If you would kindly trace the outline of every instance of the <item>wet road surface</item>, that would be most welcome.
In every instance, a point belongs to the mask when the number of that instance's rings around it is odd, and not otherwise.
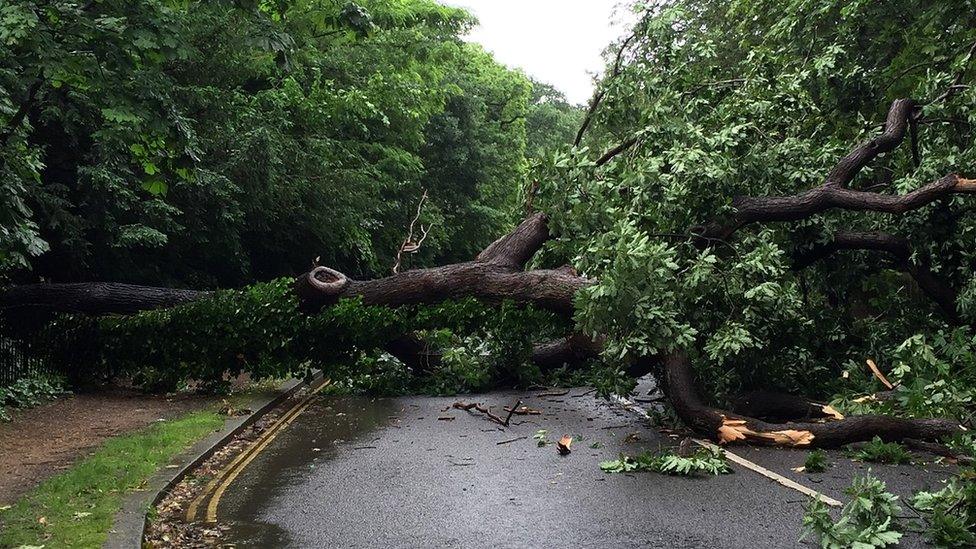
[[[220,503],[218,520],[230,528],[224,541],[237,547],[630,547],[784,548],[797,546],[805,496],[736,465],[734,474],[705,478],[681,478],[645,473],[608,475],[599,470],[599,461],[677,443],[625,410],[576,389],[564,396],[537,397],[538,392],[502,392],[464,397],[464,401],[488,404],[497,415],[518,399],[544,414],[512,417],[512,425],[505,430],[480,414],[447,408],[459,398],[400,398],[322,397],[271,443],[230,486]],[[734,447],[733,452],[841,501],[852,474],[865,472],[869,465],[849,461],[842,452],[831,452],[832,468],[822,475],[805,475],[790,471],[804,462],[806,451]],[[871,464],[874,474],[888,482],[889,490],[904,497],[921,488],[936,486],[951,470],[936,464],[925,469]],[[554,442],[564,434],[576,437],[571,455],[558,456]],[[553,444],[540,448],[532,435],[544,428]],[[919,538],[908,536],[902,546],[919,546]]]

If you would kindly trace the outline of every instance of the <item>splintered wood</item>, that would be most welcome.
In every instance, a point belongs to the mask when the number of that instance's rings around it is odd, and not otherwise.
[[[557,452],[561,455],[568,455],[571,451],[571,445],[573,441],[572,437],[564,435],[560,439],[557,444]]]
[[[889,390],[894,389],[894,385],[885,377],[876,364],[872,359],[867,359],[866,362],[869,368],[877,379]]]
[[[822,405],[822,411],[828,418],[826,419],[839,420],[843,420],[845,416],[833,407],[829,405]]]
[[[718,438],[721,444],[738,441],[751,441],[784,446],[809,446],[815,437],[810,431],[800,430],[785,430],[762,432],[758,432],[748,428],[746,420],[732,419],[722,416],[722,424],[718,430]]]

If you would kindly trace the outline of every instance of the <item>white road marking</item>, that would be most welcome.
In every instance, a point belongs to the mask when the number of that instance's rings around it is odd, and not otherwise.
[[[724,448],[719,447],[710,442],[698,439],[692,439],[696,443],[707,448],[720,448],[725,454],[729,460],[746,468],[762,475],[784,486],[800,492],[812,498],[818,498],[826,504],[835,507],[840,507],[844,504],[839,501],[767,469],[736,454]],[[623,406],[627,410],[632,412],[645,419],[652,420],[647,410],[630,400],[619,395],[613,395],[612,400]]]

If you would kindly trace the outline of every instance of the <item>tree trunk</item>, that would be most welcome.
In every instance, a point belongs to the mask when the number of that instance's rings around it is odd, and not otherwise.
[[[171,307],[207,296],[209,292],[190,290],[153,287],[118,283],[93,282],[89,283],[45,283],[11,287],[0,293],[0,309],[15,314],[19,311],[76,313],[91,315],[120,314],[131,314],[146,310]]]

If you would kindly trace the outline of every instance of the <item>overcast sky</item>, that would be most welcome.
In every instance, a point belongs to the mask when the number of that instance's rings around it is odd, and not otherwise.
[[[465,7],[479,19],[480,25],[466,38],[481,44],[495,55],[496,59],[509,66],[521,68],[531,77],[551,84],[563,91],[572,103],[586,103],[593,90],[592,74],[602,71],[604,65],[601,54],[604,48],[627,30],[626,22],[631,20],[625,9],[618,8],[619,0],[441,0],[447,4]]]

